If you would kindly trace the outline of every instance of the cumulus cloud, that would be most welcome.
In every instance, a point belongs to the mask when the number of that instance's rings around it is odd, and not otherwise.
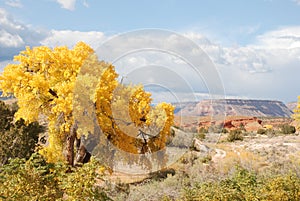
[[[204,36],[198,33],[188,32],[183,35],[187,37],[192,40],[200,46],[209,56],[212,60],[214,62],[218,65],[233,65],[237,68],[252,73],[257,73],[269,71],[270,67],[266,65],[264,51],[250,47],[246,46],[238,47],[226,47],[216,43],[210,41]]]
[[[42,43],[51,46],[66,44],[71,47],[80,40],[85,41],[98,51],[99,58],[113,62],[124,81],[125,82],[144,83],[160,99],[173,96],[172,92],[186,100],[186,97],[196,98],[191,93],[215,94],[209,89],[208,85],[212,85],[216,83],[213,73],[218,73],[223,81],[223,86],[226,92],[226,96],[237,96],[264,99],[278,99],[286,101],[290,101],[298,95],[299,87],[294,84],[298,78],[299,70],[300,52],[297,45],[298,39],[298,27],[291,27],[289,28],[275,30],[258,36],[256,42],[245,46],[227,47],[209,40],[205,36],[195,32],[187,32],[182,35],[188,38],[204,50],[215,65],[216,71],[212,71],[200,70],[200,74],[195,73],[191,67],[187,62],[187,58],[199,60],[203,59],[203,66],[205,66],[205,58],[194,48],[190,48],[190,44],[183,41],[175,34],[171,34],[163,38],[157,33],[153,35],[146,32],[139,36],[119,38],[115,38],[102,49],[98,49],[99,45],[109,37],[100,32],[52,31],[52,35]],[[159,47],[162,51],[154,48]],[[169,96],[165,95],[170,92]],[[281,40],[280,44],[277,40]],[[157,90],[159,87],[161,91]]]
[[[90,45],[95,49],[106,39],[104,33],[100,32],[93,31],[89,32],[85,32],[66,30],[57,30],[47,31],[36,28],[33,28],[28,25],[22,23],[17,21],[5,10],[0,8],[0,61],[8,60],[13,58],[13,56],[17,54],[27,46],[31,47],[36,46],[45,45],[51,47],[66,45],[71,48],[73,46],[78,42],[81,41],[85,42]]]
[[[0,61],[11,59],[12,59],[13,55],[16,55],[20,50],[24,49],[26,45],[31,46],[33,46],[40,45],[39,41],[43,40],[46,36],[47,38],[47,33],[43,31],[33,29],[28,26],[14,20],[12,16],[8,14],[6,10],[0,8],[0,46],[1,52],[0,57]]]
[[[147,85],[147,89],[152,90],[158,99],[170,98],[184,100],[190,99],[195,100],[208,97],[202,94],[217,94],[223,86],[227,96],[239,96],[253,98],[278,99],[286,101],[295,100],[300,90],[300,86],[296,84],[300,73],[300,27],[285,27],[270,31],[258,36],[252,44],[230,47],[209,40],[205,35],[191,31],[181,34],[158,32],[150,33],[146,30],[137,35],[130,33],[126,37],[109,36],[101,32],[94,31],[86,32],[66,30],[53,30],[46,34],[42,30],[35,29],[16,21],[4,10],[0,8],[0,72],[8,62],[15,55],[27,45],[31,46],[44,45],[51,47],[66,45],[71,48],[79,41],[83,41],[90,45],[97,51],[99,58],[114,63],[124,82],[132,82],[136,83],[143,82]],[[221,77],[224,85],[218,81],[216,74]],[[197,63],[196,68],[192,64]]]
[[[19,8],[23,7],[22,2],[21,4],[20,0],[6,0],[5,3],[7,5],[12,7]]]
[[[76,6],[76,2],[78,1],[75,0],[56,0],[57,3],[60,4],[61,8],[68,9],[66,10],[74,11]],[[82,5],[87,8],[89,8],[89,4],[88,4],[87,0],[82,0]]]
[[[75,31],[67,30],[52,30],[49,37],[45,38],[41,43],[44,45],[51,47],[60,46],[65,45],[71,48],[73,46],[80,41],[82,41],[88,44],[95,49],[103,42],[106,38],[103,32],[92,31],[88,32]]]
[[[20,47],[25,44],[23,40],[20,36],[16,34],[12,34],[8,32],[5,30],[0,30],[0,45],[4,47],[10,47],[15,48]]]
[[[265,33],[257,37],[257,41],[253,44],[242,47],[224,47],[225,56],[224,57],[227,62],[226,66],[215,59],[217,65],[224,82],[225,88],[228,93],[243,95],[255,98],[266,98],[280,99],[286,101],[296,100],[300,89],[299,85],[296,84],[300,73],[299,64],[300,66],[300,46],[299,41],[300,31],[300,27],[285,27]]]
[[[271,31],[259,36],[258,39],[257,45],[258,47],[262,47],[270,49],[285,49],[300,48],[300,27],[296,26],[294,27],[286,27]]]
[[[198,45],[180,34],[163,30],[147,29],[145,30],[135,31],[112,37],[96,50],[100,58],[113,63],[120,74],[126,76],[126,81],[136,83],[141,83],[145,85],[159,86],[158,88],[171,91],[175,93],[190,93],[199,92],[215,94],[223,93],[223,87],[217,71],[214,65],[206,54],[200,49]]]
[[[75,10],[75,8],[76,0],[56,0],[58,4],[59,3],[60,4],[62,8],[69,10]]]

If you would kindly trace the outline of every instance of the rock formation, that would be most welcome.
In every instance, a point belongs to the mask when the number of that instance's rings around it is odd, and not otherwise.
[[[254,100],[232,99],[219,99],[215,100],[203,100],[199,102],[191,102],[177,103],[173,104],[176,106],[175,114],[181,116],[243,116],[266,117],[291,117],[292,112],[285,104],[280,101],[266,100]]]

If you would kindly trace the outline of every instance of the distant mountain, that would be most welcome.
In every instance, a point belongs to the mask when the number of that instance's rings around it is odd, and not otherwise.
[[[295,108],[296,110],[297,104],[297,102],[289,102],[291,103],[287,103],[286,105],[292,112]]]
[[[176,115],[189,116],[213,116],[222,115],[226,114],[226,116],[245,116],[268,117],[289,117],[292,115],[292,111],[281,101],[269,100],[255,100],[233,99],[219,99],[217,100],[203,100],[199,102],[195,102],[175,103],[174,105],[176,106],[175,113]]]
[[[2,97],[2,91],[0,91],[0,100],[5,101],[3,100],[15,99],[12,97]]]

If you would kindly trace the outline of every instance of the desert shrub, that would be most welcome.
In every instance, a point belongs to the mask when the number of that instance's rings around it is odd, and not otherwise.
[[[79,168],[74,169],[70,169],[67,165],[60,163],[55,164],[47,163],[41,155],[34,153],[28,160],[16,158],[9,161],[11,162],[0,168],[0,194],[2,199],[15,200],[27,200],[25,201],[36,200],[109,200],[103,188],[101,188],[94,184],[100,179],[101,175],[96,171],[100,166],[97,162],[93,160]]]
[[[130,186],[130,194],[128,195],[121,194],[115,195],[117,196],[113,198],[115,201],[125,201],[123,200],[132,201],[142,201],[140,200],[149,201],[161,201],[178,200],[182,191],[183,187],[187,185],[186,183],[187,177],[181,174],[176,173],[173,177],[172,174],[168,174],[166,179],[160,180],[153,180],[149,181],[142,185],[134,185]]]
[[[224,178],[220,180],[216,180],[200,182],[195,184],[191,187],[185,187],[182,196],[182,200],[201,200],[205,201],[214,200],[236,200],[241,201],[264,200],[275,201],[279,200],[288,201],[298,201],[300,197],[300,179],[296,174],[272,175],[265,176],[263,175],[258,175],[253,172],[240,167],[237,167],[232,176],[228,175]]]
[[[208,133],[208,129],[204,128],[205,127],[200,127],[198,131],[198,133],[203,133],[204,134]]]
[[[206,137],[205,133],[200,133],[196,135],[197,138],[201,140],[204,140]]]
[[[180,163],[185,164],[192,164],[197,160],[199,156],[198,155],[193,153],[194,152],[188,152],[184,154],[179,160]]]
[[[265,135],[269,135],[267,136],[272,137],[276,135],[275,129],[274,131],[272,128],[265,129],[261,128],[257,130],[257,134]]]
[[[281,126],[281,132],[284,134],[292,134],[296,132],[296,128],[294,126],[287,124],[285,124]]]
[[[300,198],[300,178],[295,175],[291,174],[286,174],[288,175],[278,175],[274,177],[268,178],[267,177],[260,191],[260,195],[261,200],[283,200],[298,201]]]
[[[185,188],[183,192],[183,200],[201,200],[205,201],[212,200],[255,200],[256,195],[255,194],[255,189],[257,185],[257,179],[255,174],[244,169],[238,168],[233,175],[223,179],[220,181],[214,180],[216,181],[210,181],[196,184],[193,188]]]
[[[221,133],[228,133],[228,130],[226,128],[222,128]]]
[[[208,128],[208,132],[215,133],[221,133],[222,132],[222,128],[224,128],[220,125],[213,125]]]
[[[3,199],[14,200],[54,200],[58,198],[63,196],[63,192],[58,189],[58,183],[55,179],[55,175],[50,173],[52,167],[45,162],[39,155],[34,154],[27,162],[23,157],[22,159],[16,158],[9,161],[11,162],[3,166],[0,170],[0,193]]]
[[[240,123],[239,128],[240,130],[245,131],[246,131],[245,126],[243,123]]]
[[[23,119],[17,120],[19,121],[13,122],[15,110],[11,109],[6,105],[0,101],[0,165],[6,164],[10,158],[17,158],[15,157],[28,159],[34,151],[38,140],[39,134],[45,129],[36,122],[31,123],[27,125]]]
[[[203,163],[208,163],[212,160],[212,156],[211,155],[207,155],[205,156],[199,160]]]
[[[243,134],[245,136],[253,137],[255,135],[253,131],[244,131]]]
[[[232,142],[238,140],[243,140],[243,135],[241,130],[237,129],[235,130],[231,130],[228,135],[227,137],[227,141],[230,142]]]
[[[98,162],[92,159],[91,162],[85,164],[79,168],[72,168],[71,173],[67,173],[70,171],[65,171],[65,166],[62,170],[59,166],[57,175],[56,173],[56,178],[59,182],[59,187],[58,185],[59,190],[64,192],[68,200],[111,200],[107,195],[102,187],[96,185],[101,179],[101,174],[97,172],[101,166]],[[106,189],[107,191],[110,189]],[[69,166],[68,169],[69,170]]]
[[[261,135],[266,134],[266,129],[261,128],[257,130],[257,134],[263,134]]]

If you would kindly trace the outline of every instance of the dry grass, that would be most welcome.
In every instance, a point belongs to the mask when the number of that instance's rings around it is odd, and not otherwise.
[[[150,179],[138,184],[129,186],[129,189],[126,194],[121,192],[115,195],[115,200],[180,200],[182,193],[186,189],[193,188],[197,184],[212,181],[220,181],[233,174],[237,166],[244,168],[259,175],[267,175],[271,176],[276,174],[283,175],[292,172],[300,176],[300,136],[278,136],[271,138],[262,137],[254,138],[248,138],[243,141],[237,141],[232,143],[226,142],[216,144],[214,143],[205,143],[211,150],[208,154],[212,155],[212,159],[204,164],[202,160],[205,154],[201,154],[194,151],[190,151],[183,156],[179,161],[171,166],[176,170],[175,176],[169,175],[165,179],[152,180]],[[123,175],[121,178],[123,182],[132,181],[138,178],[138,176]],[[223,152],[227,153],[224,156]]]

